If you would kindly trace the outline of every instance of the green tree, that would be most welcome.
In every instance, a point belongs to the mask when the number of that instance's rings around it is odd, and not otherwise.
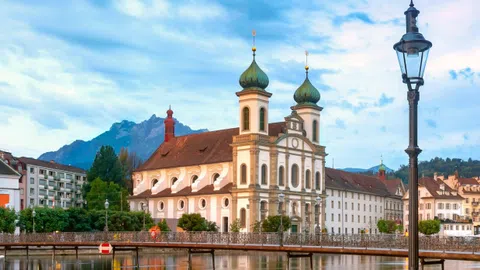
[[[73,207],[66,210],[68,217],[67,225],[64,229],[64,231],[71,232],[87,232],[92,230],[91,223],[90,215],[88,214],[87,210],[83,208]]]
[[[87,184],[84,185],[84,194],[87,194],[90,190],[90,185],[95,179],[99,178],[107,182],[112,182],[118,184],[123,187],[125,187],[123,180],[124,176],[122,170],[120,162],[113,148],[113,147],[103,145],[97,153],[94,161],[90,169],[87,173]]]
[[[419,226],[418,228],[419,232],[420,232],[425,235],[430,235],[438,233],[440,230],[440,221],[438,220],[424,220],[419,222]]]
[[[169,228],[167,223],[165,219],[162,219],[162,220],[158,222],[157,226],[159,227],[161,232],[168,232],[172,230]]]
[[[217,231],[218,229],[217,225],[213,222],[208,221],[199,214],[198,213],[195,213],[191,214],[183,214],[181,218],[179,220],[177,226],[185,230],[186,231]]]
[[[392,220],[380,220],[377,222],[377,226],[379,230],[379,232],[383,233],[387,233],[389,234],[394,233],[397,228],[397,224]]]
[[[105,210],[105,200],[108,199],[109,203],[109,211],[119,211],[121,210],[128,211],[129,205],[127,200],[128,192],[125,188],[121,188],[117,183],[103,181],[99,178],[97,178],[90,183],[91,187],[86,197],[87,202],[87,206],[89,210]]]
[[[210,221],[206,220],[206,231],[214,232],[218,232],[218,227],[215,222]]]
[[[283,216],[277,215],[275,216],[269,216],[263,221],[262,226],[262,231],[265,232],[279,232],[280,230],[280,221],[282,221],[283,230],[286,231],[291,228],[291,221],[289,217],[287,216]]]
[[[15,221],[17,216],[15,212],[15,210],[2,207],[0,207],[0,232],[11,233],[15,232]]]
[[[118,158],[121,166],[122,172],[124,178],[123,183],[124,181],[125,185],[130,195],[133,191],[133,184],[132,179],[131,177],[134,170],[141,166],[143,162],[141,158],[134,152],[129,152],[127,148],[121,148]]]
[[[68,227],[68,213],[61,208],[56,208],[36,207],[35,210],[36,214],[35,219],[35,232],[45,232],[64,231],[64,229]],[[33,232],[33,224],[32,209],[28,208],[20,212],[19,222],[19,226],[21,230],[25,230],[28,232]]]
[[[240,219],[238,219],[238,218],[234,220],[230,225],[230,231],[232,232],[236,232],[236,233],[240,232],[241,228]]]

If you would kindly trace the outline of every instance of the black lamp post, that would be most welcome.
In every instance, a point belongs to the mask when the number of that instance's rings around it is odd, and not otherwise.
[[[35,209],[32,210],[32,214],[33,228],[33,233],[36,233],[35,228],[35,218],[36,214]]]
[[[145,218],[145,208],[146,204],[143,202],[141,202],[141,206],[143,214],[143,227],[142,231],[146,231]]]
[[[418,254],[419,250],[418,239],[418,156],[422,150],[417,146],[418,136],[417,110],[419,98],[419,89],[424,83],[423,77],[428,56],[429,51],[432,46],[431,42],[425,39],[418,29],[416,24],[419,11],[414,7],[413,0],[411,0],[410,6],[404,14],[406,15],[406,34],[404,34],[399,42],[395,44],[393,48],[396,51],[402,74],[403,81],[408,87],[407,95],[409,104],[409,147],[405,150],[409,157],[409,225],[408,229],[409,233],[409,270],[418,270]]]
[[[108,232],[108,210],[109,204],[108,199],[106,199],[104,204],[106,212],[105,215],[105,224],[104,231],[107,232]]]

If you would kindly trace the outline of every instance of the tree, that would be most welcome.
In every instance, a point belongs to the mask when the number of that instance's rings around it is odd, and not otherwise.
[[[379,232],[383,233],[387,233],[389,234],[394,233],[397,228],[397,225],[395,221],[391,220],[380,220],[377,222],[377,226],[379,230]]]
[[[191,214],[183,214],[181,218],[179,220],[177,226],[185,230],[186,231],[218,231],[218,228],[215,222],[212,222],[208,221],[199,214],[198,213],[195,213]]]
[[[56,208],[36,207],[35,210],[36,214],[35,219],[35,232],[46,232],[63,231],[68,225],[68,215],[66,211],[61,208]],[[19,219],[19,225],[20,229],[29,232],[33,232],[33,224],[32,209],[28,208],[21,211]]]
[[[280,220],[282,220],[283,231],[287,231],[291,226],[291,221],[289,217],[287,216],[283,216],[277,215],[275,216],[269,216],[263,221],[262,226],[262,231],[265,232],[279,232],[280,230]]]
[[[124,178],[123,183],[124,181],[125,185],[130,195],[133,191],[133,184],[132,179],[131,177],[134,170],[141,166],[143,162],[141,158],[134,152],[128,152],[128,148],[121,148],[118,158],[119,160]]]
[[[171,231],[167,224],[165,219],[162,219],[162,220],[158,222],[157,226],[158,226],[161,232],[167,232]]]
[[[419,232],[420,232],[425,235],[430,235],[438,233],[440,230],[440,221],[438,220],[424,220],[419,222],[419,226],[418,228]]]
[[[89,216],[87,210],[83,208],[73,207],[66,210],[68,216],[67,225],[64,229],[64,231],[69,232],[87,232],[92,230],[91,223],[90,214]]]
[[[121,188],[117,183],[103,181],[99,178],[97,178],[90,183],[91,188],[86,197],[88,209],[93,210],[105,210],[105,200],[108,199],[109,203],[108,211],[119,211],[121,210],[128,211],[129,205],[127,200],[128,192],[125,188]]]
[[[230,225],[230,231],[232,232],[236,232],[236,233],[240,232],[241,228],[240,219],[238,219],[238,218],[234,220]]]
[[[97,153],[94,161],[90,169],[87,173],[87,183],[84,187],[84,194],[87,194],[90,190],[90,185],[95,179],[99,178],[107,182],[112,182],[118,184],[123,187],[125,186],[123,181],[123,177],[124,178],[120,162],[112,146],[102,146]]]
[[[210,221],[206,220],[206,231],[214,232],[218,232],[218,227],[215,222]]]
[[[0,232],[9,233],[13,233],[15,230],[15,221],[17,216],[15,212],[15,210],[2,207],[0,207]]]

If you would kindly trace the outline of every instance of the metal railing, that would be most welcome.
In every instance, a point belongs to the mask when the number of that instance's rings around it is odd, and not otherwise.
[[[204,232],[162,232],[153,235],[149,232],[144,231],[140,232],[72,232],[50,233],[32,233],[15,235],[11,234],[0,234],[0,246],[24,243],[36,243],[58,245],[65,243],[73,244],[90,243],[100,243],[106,241],[113,243],[168,243],[193,244],[220,245],[230,246],[239,245],[245,246],[250,245],[279,246],[281,234],[275,233],[226,233]],[[360,234],[348,235],[283,233],[283,246],[319,247],[326,248],[365,249],[408,250],[408,238],[402,235],[378,235]],[[476,237],[454,237],[432,236],[419,236],[420,250],[426,251],[475,253],[480,247],[480,239]]]

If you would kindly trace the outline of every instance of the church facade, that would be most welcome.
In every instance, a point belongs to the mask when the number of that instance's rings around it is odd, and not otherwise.
[[[281,212],[292,219],[292,231],[310,231],[323,226],[323,211],[317,202],[319,197],[325,200],[325,147],[319,144],[321,107],[317,105],[321,95],[308,79],[308,66],[306,66],[306,79],[294,94],[295,105],[291,107],[292,111],[283,122],[269,123],[269,101],[272,94],[266,90],[270,80],[255,61],[255,48],[253,48],[253,61],[239,79],[242,90],[236,93],[239,103],[239,126],[234,128],[176,137],[174,131],[173,111],[169,108],[165,122],[165,141],[140,168],[133,173],[134,191],[129,200],[131,209],[140,210],[146,205],[153,218],[171,220],[180,218],[183,213],[199,213],[208,220],[216,222],[221,232],[227,232],[231,223],[238,218],[244,232],[251,231],[253,223],[263,220],[269,215],[276,215]],[[279,203],[279,193],[285,194],[284,203]]]

